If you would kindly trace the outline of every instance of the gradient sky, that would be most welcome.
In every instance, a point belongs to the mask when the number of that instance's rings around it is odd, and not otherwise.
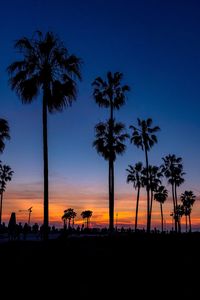
[[[7,0],[0,3],[1,16],[0,21],[0,97],[1,117],[8,119],[11,129],[11,141],[7,143],[1,160],[11,166],[15,172],[12,182],[8,186],[5,196],[3,218],[6,223],[12,211],[16,211],[18,221],[25,221],[28,215],[18,212],[19,209],[27,209],[33,205],[32,221],[42,222],[42,199],[43,185],[41,97],[31,105],[22,105],[20,101],[8,86],[7,66],[19,57],[13,48],[14,41],[23,36],[30,37],[34,30],[46,31],[50,30],[58,34],[70,51],[83,59],[82,71],[83,79],[79,86],[79,91],[76,103],[62,113],[58,113],[49,116],[49,170],[50,192],[50,223],[61,224],[61,218],[64,208],[73,207],[79,213],[85,209],[93,209],[93,224],[106,224],[108,216],[107,173],[107,164],[92,147],[95,124],[108,116],[108,111],[97,106],[93,100],[91,82],[98,76],[104,76],[108,70],[124,72],[124,84],[128,84],[131,88],[126,105],[116,114],[116,118],[127,125],[136,124],[137,117],[142,118],[152,117],[155,125],[159,125],[161,130],[158,134],[158,143],[149,154],[151,164],[161,164],[161,158],[170,153],[183,157],[186,183],[179,189],[179,194],[186,189],[192,189],[199,197],[200,139],[199,129],[200,125],[200,88],[200,1],[152,0],[55,0]],[[119,223],[133,223],[135,200],[135,193],[130,185],[126,185],[126,166],[144,160],[144,152],[129,144],[125,155],[117,159],[115,170],[116,174],[116,211]],[[200,225],[199,205],[196,201],[194,209],[194,224]],[[145,209],[145,200],[144,195],[140,208],[140,225],[144,223]],[[164,209],[166,222],[170,222],[169,215],[171,204],[169,200]],[[155,203],[154,223],[159,222],[159,206]]]

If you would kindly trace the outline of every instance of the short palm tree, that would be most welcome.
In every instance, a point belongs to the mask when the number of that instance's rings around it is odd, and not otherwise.
[[[143,169],[143,176],[144,186],[146,186],[147,188],[148,181],[147,172],[149,177],[149,181],[150,199],[149,217],[149,223],[150,229],[151,231],[151,222],[153,203],[154,193],[158,188],[161,184],[161,178],[163,175],[161,168],[161,167],[149,165],[148,171],[148,173],[146,168]]]
[[[184,206],[180,204],[178,204],[175,208],[175,213],[174,211],[173,216],[178,226],[178,232],[181,233],[181,219],[184,214]]]
[[[0,119],[0,153],[2,153],[5,147],[5,140],[9,140],[10,138],[9,131],[9,127],[8,122],[4,119]]]
[[[163,233],[163,208],[162,206],[166,200],[168,196],[168,192],[166,188],[162,185],[158,187],[154,194],[154,199],[160,203],[161,219],[161,227]]]
[[[192,230],[191,221],[191,213],[193,205],[196,199],[196,197],[193,192],[194,191],[185,191],[185,192],[181,194],[181,201],[183,205],[184,209],[184,213],[186,217],[186,233],[187,231],[187,218],[189,218],[189,232],[193,231]]]
[[[125,170],[128,172],[127,179],[127,183],[133,183],[133,186],[136,190],[137,188],[137,196],[136,205],[135,222],[135,231],[137,231],[138,217],[139,200],[140,196],[140,188],[144,186],[143,177],[142,170],[143,172],[143,166],[142,162],[139,162],[134,165],[135,166],[130,165],[127,167],[129,168]]]
[[[47,115],[56,111],[61,111],[66,107],[71,105],[76,98],[77,88],[75,78],[81,79],[80,68],[81,60],[74,55],[70,55],[67,49],[56,35],[51,32],[43,34],[39,31],[37,31],[32,38],[21,38],[15,43],[15,47],[22,55],[22,59],[13,63],[7,68],[10,76],[10,83],[12,90],[15,90],[24,104],[30,104],[41,92],[42,96],[43,138],[43,149],[44,171],[44,238],[48,240],[49,209],[48,192],[48,146],[47,123]]]
[[[86,227],[88,230],[89,226],[90,220],[92,216],[93,212],[90,210],[86,210],[82,212],[81,215],[83,219],[86,219]]]
[[[122,123],[109,120],[105,123],[101,122],[97,124],[95,128],[96,132],[96,138],[93,144],[99,154],[103,156],[104,159],[109,161],[109,218],[109,229],[112,231],[114,228],[114,163],[116,159],[117,155],[122,155],[125,151],[126,147],[124,143],[128,136],[128,135],[125,131],[125,127]],[[112,136],[110,133],[110,126],[112,126]],[[112,125],[109,124],[112,123]]]
[[[74,210],[75,209],[69,208],[65,210],[64,211],[64,215],[63,213],[62,219],[64,223],[64,229],[65,229],[67,224],[66,223],[67,219],[68,221],[68,228],[69,230],[71,226],[70,225],[72,219],[73,223],[74,226],[74,218],[75,218],[77,214]]]
[[[11,181],[12,177],[14,172],[12,170],[10,166],[6,165],[2,165],[0,161],[0,194],[1,198],[0,203],[0,224],[1,226],[2,219],[3,197],[3,193],[5,192],[8,180],[9,181]]]
[[[168,180],[168,183],[171,184],[172,189],[173,209],[173,214],[175,217],[175,212],[177,205],[178,207],[177,192],[177,186],[179,186],[184,182],[183,175],[186,173],[183,173],[183,167],[182,158],[180,157],[176,157],[176,155],[172,154],[173,155],[170,154],[162,158],[164,162],[164,164],[162,166],[162,170],[165,176]],[[175,230],[177,233],[177,227],[178,223],[177,222],[178,218],[174,218],[175,224]]]
[[[157,144],[157,138],[155,134],[157,132],[161,129],[157,126],[152,127],[153,122],[151,118],[149,118],[146,120],[140,120],[138,117],[138,125],[137,127],[132,125],[130,127],[131,130],[133,130],[131,137],[131,143],[142,149],[145,153],[146,166],[147,172],[147,223],[147,232],[150,232],[150,191],[149,172],[149,168],[148,151],[153,147],[156,142]]]

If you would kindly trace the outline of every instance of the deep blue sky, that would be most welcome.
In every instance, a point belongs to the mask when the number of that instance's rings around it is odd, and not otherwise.
[[[97,122],[106,118],[108,111],[98,108],[93,99],[91,83],[96,76],[104,76],[108,70],[115,71],[120,71],[124,73],[124,82],[131,87],[127,103],[116,115],[117,119],[126,123],[126,125],[135,124],[137,117],[143,118],[152,117],[155,124],[160,126],[161,131],[158,135],[158,143],[150,153],[150,163],[161,164],[161,158],[167,154],[172,153],[183,157],[187,181],[183,189],[189,188],[198,191],[199,179],[200,157],[199,153],[200,145],[200,117],[200,8],[199,1],[181,1],[104,0],[74,0],[70,1],[52,0],[22,0],[7,0],[0,3],[1,14],[0,19],[0,93],[1,117],[5,117],[10,122],[12,139],[7,145],[5,152],[0,159],[10,164],[15,171],[14,185],[23,184],[40,183],[42,179],[42,138],[41,115],[41,99],[36,100],[32,105],[22,105],[14,92],[10,91],[7,81],[6,67],[18,57],[13,48],[14,41],[23,36],[31,36],[34,30],[51,30],[58,34],[70,51],[82,58],[84,63],[82,67],[83,79],[79,86],[79,91],[76,103],[62,114],[58,113],[49,117],[49,152],[50,180],[57,183],[54,188],[59,190],[59,184],[83,187],[86,192],[94,189],[98,192],[107,191],[107,163],[100,157],[96,153],[92,146],[94,135],[94,126]],[[122,193],[127,190],[125,179],[127,165],[143,159],[143,152],[128,144],[127,153],[116,161],[116,190]]]

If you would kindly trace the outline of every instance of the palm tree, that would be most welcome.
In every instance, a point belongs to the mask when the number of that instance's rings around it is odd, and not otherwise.
[[[75,80],[76,78],[81,79],[80,68],[81,60],[74,55],[69,55],[69,53],[57,36],[50,31],[43,35],[40,31],[36,31],[32,38],[21,38],[15,43],[15,47],[22,56],[22,60],[14,62],[7,68],[10,76],[10,83],[12,90],[15,90],[24,104],[29,104],[42,92],[42,106],[43,128],[43,148],[44,170],[44,239],[48,239],[49,210],[48,191],[48,145],[47,122],[47,115],[56,111],[61,111],[66,107],[71,105],[76,98],[77,89]]]
[[[114,110],[119,110],[121,106],[125,105],[126,97],[126,92],[130,90],[129,85],[122,85],[121,82],[123,78],[123,74],[119,72],[112,73],[108,71],[107,75],[107,79],[103,80],[101,77],[97,77],[92,84],[94,88],[93,96],[97,104],[101,107],[109,108],[110,112],[109,120],[107,124],[108,124],[108,151],[110,154],[113,152],[114,132],[114,123],[115,125],[114,116]],[[114,161],[113,159],[114,155],[110,155],[105,159],[109,160],[109,227],[111,231],[114,229]],[[100,153],[101,151],[96,150]]]
[[[3,193],[5,192],[8,180],[9,181],[11,181],[13,173],[14,173],[11,168],[10,166],[6,165],[2,165],[0,161],[0,193],[1,197],[0,208],[0,224],[1,226],[2,218],[2,211],[3,197]]]
[[[86,219],[86,227],[88,230],[89,226],[90,219],[92,216],[93,212],[90,210],[86,210],[82,212],[81,215],[83,219]]]
[[[133,186],[136,190],[137,188],[137,195],[136,206],[135,223],[135,231],[137,231],[138,215],[139,202],[140,194],[140,190],[144,185],[143,179],[143,175],[142,170],[143,172],[143,166],[142,162],[139,162],[134,165],[136,166],[132,166],[130,165],[128,166],[129,168],[125,170],[128,172],[127,179],[127,183],[133,183]]]
[[[94,87],[93,96],[97,104],[101,107],[109,108],[110,110],[110,119],[113,120],[114,118],[114,111],[115,109],[119,110],[121,106],[125,105],[126,98],[125,93],[130,90],[129,86],[127,85],[121,85],[121,82],[123,78],[123,74],[119,72],[115,72],[113,75],[110,71],[107,74],[107,81],[104,81],[101,77],[97,77],[92,84]]]
[[[176,157],[176,155],[172,154],[171,156],[170,154],[162,158],[164,162],[164,164],[162,166],[162,170],[165,176],[168,180],[168,183],[171,184],[172,189],[173,209],[173,215],[175,216],[176,207],[178,206],[177,195],[177,186],[179,186],[184,182],[183,175],[186,174],[182,172],[183,168],[182,159],[181,157]],[[175,224],[175,230],[177,233],[177,222],[178,218],[174,218]]]
[[[193,192],[194,191],[185,191],[185,192],[181,194],[181,201],[183,204],[184,209],[184,213],[186,217],[186,233],[187,231],[187,216],[189,219],[189,232],[193,231],[192,230],[191,223],[191,213],[193,205],[196,199],[196,197]]]
[[[124,143],[128,135],[125,131],[125,127],[122,123],[109,120],[105,123],[101,122],[97,124],[95,128],[96,132],[96,138],[93,144],[99,154],[103,156],[105,160],[109,160],[109,176],[108,180],[109,184],[109,227],[111,231],[114,229],[114,164],[117,155],[122,155],[125,151],[126,147]],[[110,127],[111,127],[110,123],[112,123],[112,136],[110,136]]]
[[[9,140],[10,138],[9,131],[9,127],[8,122],[4,119],[0,119],[0,153],[2,153],[5,147],[5,140]]]
[[[178,224],[178,232],[181,233],[181,219],[184,214],[184,206],[179,204],[175,207],[175,213],[174,211],[173,216],[175,220],[176,224]]]
[[[163,231],[163,208],[162,206],[166,200],[168,196],[168,192],[166,188],[162,185],[158,187],[154,194],[154,199],[160,203],[161,219],[161,223],[162,233]]]
[[[130,127],[133,131],[131,138],[131,142],[139,148],[140,148],[145,152],[145,156],[147,173],[147,224],[147,232],[150,232],[150,191],[149,174],[149,170],[148,151],[153,147],[156,142],[157,144],[157,138],[155,134],[157,132],[161,129],[157,126],[152,127],[153,122],[151,118],[149,118],[146,120],[140,120],[138,117],[138,127],[136,127],[131,125]]]
[[[149,165],[149,168],[147,173],[147,168],[144,168],[143,171],[143,176],[144,184],[147,188],[148,180],[147,174],[148,172],[149,180],[150,200],[149,217],[149,226],[151,231],[151,220],[153,203],[154,193],[158,188],[161,184],[161,180],[160,179],[163,175],[161,168],[161,167]]]
[[[75,209],[69,208],[65,210],[64,211],[64,216],[63,214],[62,219],[64,223],[64,230],[66,227],[66,222],[68,219],[68,228],[69,230],[71,226],[70,225],[72,219],[73,221],[73,226],[74,224],[74,218],[75,218],[77,214],[74,210]]]

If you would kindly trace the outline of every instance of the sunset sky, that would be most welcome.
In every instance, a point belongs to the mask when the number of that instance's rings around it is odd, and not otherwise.
[[[98,155],[92,146],[95,124],[108,118],[108,111],[98,107],[92,97],[92,81],[98,76],[104,77],[107,71],[121,71],[124,75],[123,83],[131,87],[126,104],[116,115],[117,120],[124,122],[128,126],[136,123],[137,119],[151,117],[155,125],[159,125],[158,142],[149,153],[150,164],[160,165],[164,156],[170,153],[183,157],[185,176],[185,182],[178,191],[179,195],[185,190],[193,190],[197,197],[192,215],[193,225],[200,226],[199,182],[200,178],[200,132],[200,16],[200,4],[198,0],[185,1],[169,0],[158,1],[152,0],[31,0],[7,0],[0,3],[1,16],[0,21],[0,104],[1,110],[0,117],[8,119],[11,130],[11,140],[6,143],[6,148],[0,159],[11,166],[15,173],[7,188],[3,205],[3,221],[8,222],[11,212],[16,211],[17,221],[26,222],[28,218],[28,213],[19,211],[33,207],[31,223],[37,222],[41,225],[43,214],[43,172],[42,149],[42,125],[41,96],[30,105],[22,105],[20,100],[8,85],[7,66],[20,57],[13,48],[14,40],[24,36],[30,37],[35,30],[50,31],[57,33],[71,53],[75,54],[83,60],[82,71],[83,81],[79,83],[77,101],[63,112],[49,115],[49,175],[50,197],[50,225],[62,226],[61,216],[66,208],[73,207],[78,214],[77,223],[81,223],[80,212],[88,208],[93,211],[92,224],[106,226],[108,221],[108,163]],[[126,169],[128,165],[144,160],[144,153],[127,142],[127,152],[116,160],[115,167],[115,214],[118,224],[133,225],[136,194],[132,186],[126,184]],[[144,191],[141,198],[139,220],[140,228],[145,225],[146,200]],[[166,225],[171,226],[171,193],[164,208]],[[158,204],[154,203],[153,225],[160,224],[160,213]]]

